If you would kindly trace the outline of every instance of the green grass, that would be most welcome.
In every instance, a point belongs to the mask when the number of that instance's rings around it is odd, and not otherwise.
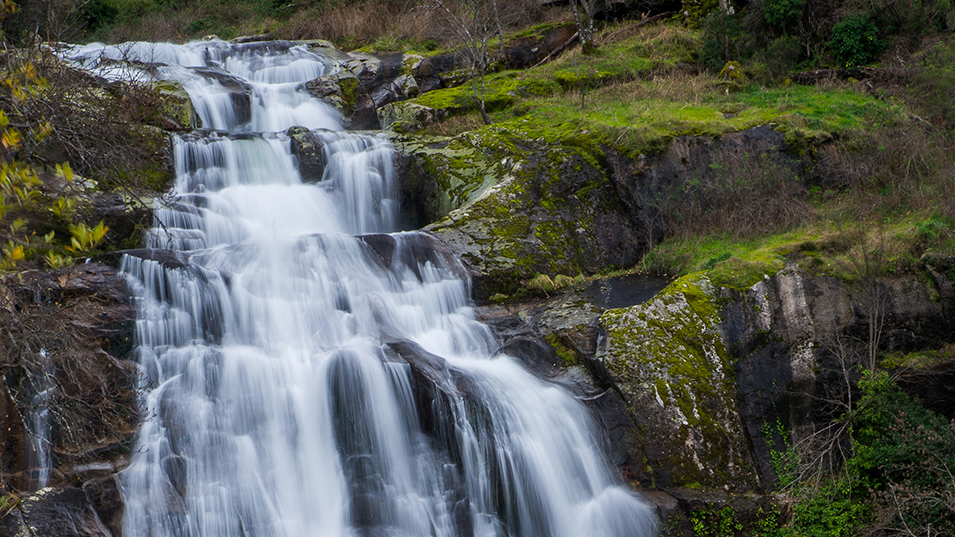
[[[859,280],[866,258],[877,261],[880,274],[887,275],[917,271],[922,255],[929,252],[951,255],[955,252],[955,228],[950,225],[929,241],[919,235],[926,222],[935,222],[932,215],[922,212],[911,212],[880,220],[847,218],[839,212],[838,202],[819,206],[816,221],[800,228],[773,234],[739,237],[729,233],[695,235],[669,239],[651,249],[644,259],[641,268],[648,272],[677,276],[707,270],[715,284],[738,289],[750,287],[766,275],[772,276],[788,262],[794,262],[811,273],[832,276],[846,282]]]
[[[857,137],[867,130],[907,122],[903,108],[852,89],[792,85],[770,86],[751,84],[735,89],[710,74],[683,75],[675,66],[689,61],[698,36],[694,31],[663,24],[601,46],[596,54],[588,57],[575,51],[545,65],[523,71],[509,71],[488,75],[486,82],[486,105],[496,123],[527,133],[529,137],[558,142],[564,133],[572,143],[576,132],[588,132],[600,142],[612,142],[616,148],[632,154],[651,153],[662,149],[671,138],[682,135],[703,135],[716,136],[770,123],[788,135],[788,140],[800,150],[819,140]],[[425,106],[449,110],[454,115],[472,114],[476,102],[470,84],[426,93],[414,101]],[[474,126],[465,122],[461,128]]]

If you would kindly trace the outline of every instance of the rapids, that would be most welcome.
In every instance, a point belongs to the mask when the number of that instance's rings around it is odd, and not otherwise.
[[[336,67],[304,45],[277,42],[243,45],[206,41],[180,45],[138,43],[75,47],[66,56],[107,77],[153,75],[177,81],[187,89],[205,130],[173,137],[176,183],[146,240],[149,247],[175,250],[189,263],[177,269],[149,260],[126,256],[123,267],[137,300],[137,359],[141,369],[145,414],[130,466],[123,472],[124,535],[219,537],[385,536],[650,537],[657,532],[652,511],[624,488],[606,462],[587,409],[563,388],[534,378],[511,357],[494,354],[500,344],[488,328],[475,320],[466,282],[455,259],[434,254],[427,235],[397,232],[391,148],[385,136],[342,132],[336,110],[305,93],[302,84]],[[284,129],[295,125],[322,130],[327,171],[319,184],[303,184]],[[392,245],[389,256],[373,246],[372,235]]]

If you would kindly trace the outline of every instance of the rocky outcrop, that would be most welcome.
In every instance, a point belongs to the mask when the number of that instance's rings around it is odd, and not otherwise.
[[[17,491],[29,490],[37,484],[41,470],[30,467],[27,443],[42,432],[29,417],[35,409],[37,393],[43,392],[42,403],[49,409],[48,435],[41,438],[49,456],[49,484],[54,487],[27,499],[2,521],[10,535],[20,535],[28,523],[35,535],[111,535],[108,526],[117,523],[109,516],[119,492],[109,493],[103,484],[128,464],[128,453],[139,419],[136,364],[128,360],[132,348],[135,314],[125,280],[111,266],[90,263],[64,269],[45,271],[27,271],[14,278],[7,278],[0,287],[0,317],[6,329],[0,337],[0,369],[3,373],[1,388],[4,426],[0,432],[0,446],[6,456],[0,458],[0,481]]]
[[[4,531],[4,535],[20,537],[43,536],[72,537],[113,537],[111,531],[105,526],[92,506],[83,490],[72,488],[61,489],[45,488],[26,498],[6,516],[0,519],[0,526]]]
[[[756,490],[758,482],[737,409],[733,364],[722,338],[716,288],[704,276],[692,275],[677,280],[645,305],[607,310],[601,317],[601,327],[606,335],[594,356],[596,364],[622,392],[634,414],[643,466],[639,471],[643,479],[659,487],[696,483],[705,487],[741,491]]]
[[[697,184],[709,182],[727,169],[739,170],[747,163],[756,163],[764,170],[774,167],[784,168],[797,177],[806,177],[811,163],[786,142],[785,135],[768,126],[759,126],[736,133],[725,134],[721,137],[699,136],[676,136],[659,153],[642,155],[634,160],[609,148],[605,148],[610,169],[610,178],[627,210],[628,214],[640,228],[642,239],[657,244],[668,234],[665,215],[667,200],[691,194],[691,181]]]
[[[162,80],[154,82],[154,87],[160,96],[162,105],[162,113],[171,124],[167,128],[174,129],[181,129],[202,128],[202,122],[192,104],[187,92],[178,82]]]
[[[512,138],[506,133],[485,135],[462,135],[452,139],[420,139],[394,138],[396,146],[406,160],[398,166],[402,191],[421,195],[408,202],[423,219],[436,222],[426,230],[447,243],[480,275],[475,286],[479,299],[519,291],[522,280],[533,278],[536,273],[574,275],[633,265],[642,253],[641,243],[613,188],[598,166],[585,152]]]
[[[879,329],[879,354],[902,357],[917,351],[941,354],[936,360],[925,363],[887,362],[875,364],[883,369],[902,366],[899,372],[905,386],[930,407],[952,417],[951,391],[937,385],[940,379],[951,378],[955,356],[946,361],[943,349],[955,342],[948,310],[954,303],[938,294],[939,283],[914,276],[876,278],[864,287],[857,283],[846,284],[832,277],[812,275],[790,264],[777,274],[742,292],[722,291],[727,304],[722,310],[724,339],[735,359],[736,385],[740,416],[750,438],[764,486],[770,487],[777,481],[770,451],[785,447],[778,428],[789,431],[792,443],[804,442],[823,428],[829,420],[838,417],[842,403],[849,395],[845,388],[847,381],[858,380],[859,366],[868,367],[869,321],[874,312],[884,317],[884,323]],[[878,312],[869,309],[870,298],[866,293],[877,293]]]

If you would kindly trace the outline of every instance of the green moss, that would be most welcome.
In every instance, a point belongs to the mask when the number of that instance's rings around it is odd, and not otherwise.
[[[564,366],[572,366],[578,364],[578,358],[575,352],[561,342],[559,336],[555,333],[550,333],[545,335],[545,339],[550,345],[562,362]]]
[[[668,424],[665,430],[642,431],[645,435],[672,435],[673,478],[679,483],[701,482],[706,486],[722,486],[727,483],[750,485],[754,477],[748,463],[738,457],[744,450],[744,439],[736,412],[733,368],[719,331],[720,320],[715,288],[704,274],[691,274],[675,281],[648,303],[633,307],[605,311],[600,320],[608,333],[606,352],[601,358],[633,405],[654,405],[653,400],[660,407],[646,410],[666,416]]]

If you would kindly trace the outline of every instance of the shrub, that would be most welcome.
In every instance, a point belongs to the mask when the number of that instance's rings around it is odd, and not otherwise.
[[[764,0],[763,7],[764,16],[767,23],[776,28],[783,30],[792,26],[797,22],[802,13],[804,5],[804,0]]]
[[[741,61],[748,58],[747,38],[736,16],[730,15],[717,10],[711,13],[703,20],[700,59],[706,68],[717,73],[730,61]]]
[[[951,99],[955,92],[955,42],[937,44],[923,53],[920,58],[924,66],[922,72],[916,76],[910,88],[911,93],[928,116],[930,121],[939,123],[943,126],[950,126],[955,124],[955,100]]]
[[[95,0],[90,3],[86,13],[87,21],[86,25],[88,31],[92,32],[99,28],[113,23],[117,18],[119,11],[116,6],[106,0]]]
[[[955,424],[927,409],[916,399],[903,392],[885,371],[866,375],[859,384],[863,394],[856,415],[854,441],[855,456],[849,462],[848,471],[858,475],[860,486],[866,486],[874,492],[877,515],[874,529],[881,530],[902,526],[918,534],[952,534],[955,530],[955,457]]]
[[[837,63],[846,67],[854,67],[863,65],[873,62],[885,46],[884,42],[879,38],[877,26],[864,14],[849,16],[833,28],[828,47]]]
[[[764,63],[769,74],[775,77],[780,77],[791,71],[802,58],[803,50],[802,44],[797,37],[789,36],[785,36],[773,40],[766,49],[764,56]]]

